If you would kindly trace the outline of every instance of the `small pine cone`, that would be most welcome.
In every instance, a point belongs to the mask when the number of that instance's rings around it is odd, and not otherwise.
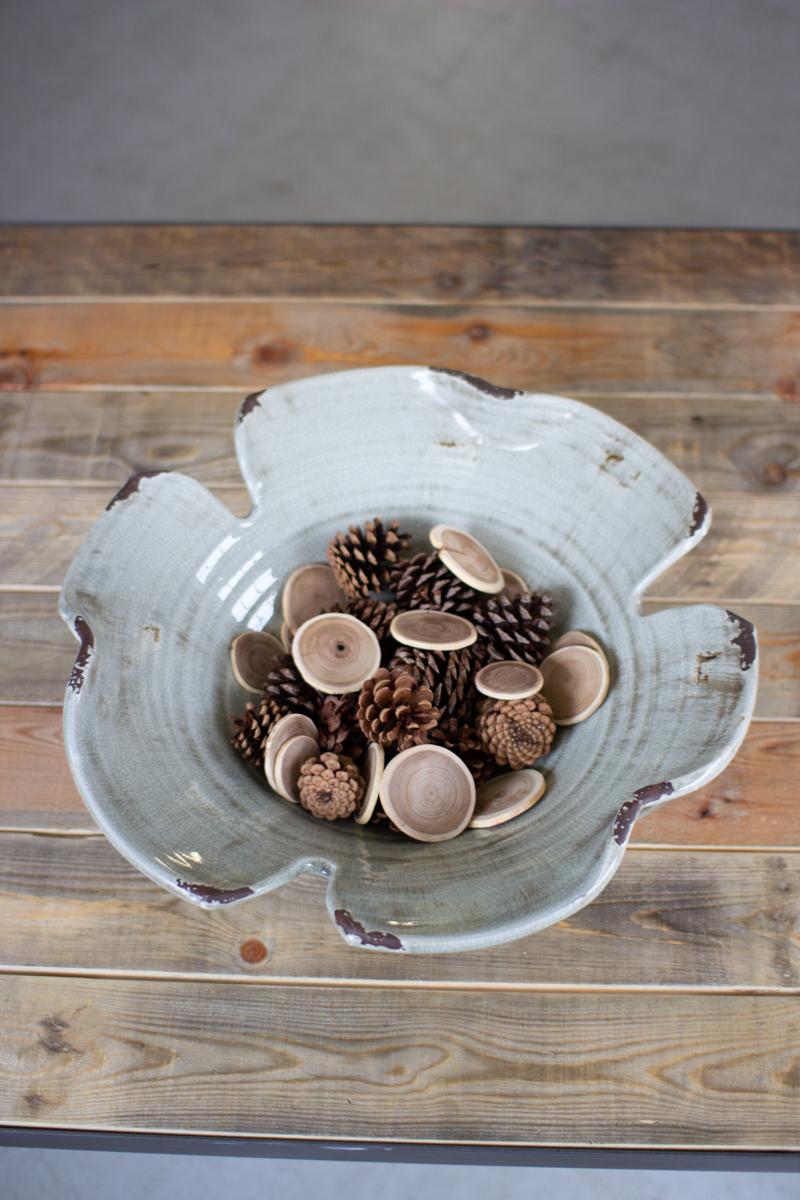
[[[327,752],[308,760],[301,766],[298,784],[299,803],[315,817],[328,820],[334,820],[348,817],[356,810],[363,796],[365,784],[355,764],[347,756]]]
[[[398,521],[392,521],[386,527],[377,516],[372,522],[368,522],[364,527],[350,526],[346,533],[338,532],[331,540],[327,549],[327,556],[338,584],[349,598],[367,597],[372,593],[385,591],[391,569],[398,563],[400,556],[410,543],[410,536],[400,531]]]
[[[356,713],[357,693],[350,693],[339,696],[327,695],[323,700],[317,716],[317,722],[319,733],[319,744],[322,750],[337,754],[348,753],[351,758],[359,758],[363,752],[363,740]]]
[[[472,611],[471,618],[475,625],[487,659],[491,661],[513,659],[538,665],[546,655],[549,644],[549,632],[553,618],[552,598],[547,594],[524,593],[513,598],[493,597]]]
[[[480,600],[479,594],[453,574],[441,561],[437,552],[421,553],[406,561],[399,562],[389,571],[389,586],[393,593],[399,609],[433,608],[469,617]]]
[[[439,714],[433,705],[431,688],[420,685],[414,676],[405,671],[381,668],[362,687],[358,702],[358,717],[361,730],[367,739],[401,751],[427,741],[429,732],[437,725]]]
[[[494,701],[483,708],[478,718],[478,730],[484,750],[493,756],[499,765],[509,767],[514,770],[530,766],[549,751],[556,729],[550,706],[540,694],[522,700],[510,701]]]
[[[473,676],[476,666],[472,653],[472,647],[453,651],[431,651],[405,646],[398,646],[389,665],[391,669],[404,670],[414,675],[418,682],[431,690],[434,707],[440,712],[439,726],[445,725],[449,720],[459,726],[469,721],[474,700]]]
[[[392,621],[397,614],[398,609],[396,604],[388,603],[378,600],[372,600],[359,597],[348,601],[344,607],[344,611],[356,617],[370,628],[375,634],[379,641],[385,641],[389,635],[389,629]]]
[[[268,674],[264,684],[264,694],[278,705],[285,711],[303,713],[316,721],[323,697],[306,683],[298,671],[291,656],[286,654]]]
[[[454,751],[461,757],[470,771],[477,787],[486,781],[495,773],[496,763],[492,756],[486,753],[476,728],[472,727],[464,727],[453,747]]]
[[[258,767],[263,766],[263,754],[265,742],[272,726],[286,710],[267,697],[263,697],[257,706],[252,702],[247,703],[243,716],[232,720],[236,731],[231,740],[232,746],[243,759]]]

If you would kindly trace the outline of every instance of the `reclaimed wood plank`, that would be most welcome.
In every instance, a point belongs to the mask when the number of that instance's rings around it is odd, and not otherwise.
[[[3,1018],[0,1034],[0,1123],[56,1126],[185,1130],[294,1136],[491,1142],[797,1148],[800,1110],[796,1084],[800,1019],[794,997],[763,996],[499,993],[469,991],[279,986],[9,976],[2,980]]]
[[[0,230],[0,294],[34,296],[259,296],[340,299],[390,299],[438,303],[465,300],[532,302],[800,303],[800,238],[794,232],[760,231],[390,226],[215,225],[201,226],[68,226],[7,226]]]
[[[77,643],[57,613],[57,596],[54,592],[0,591],[0,704],[60,704],[63,700],[65,685],[77,648]],[[755,715],[767,719],[800,719],[800,608],[795,605],[737,603],[736,611],[756,624],[760,641],[760,683]],[[644,602],[644,612],[663,607],[665,602],[653,600]]]
[[[76,972],[184,975],[291,982],[378,981],[537,989],[546,986],[747,989],[800,989],[800,942],[795,931],[800,914],[800,853],[629,850],[617,875],[597,900],[568,920],[523,940],[500,947],[454,955],[358,954],[340,938],[325,910],[325,882],[308,876],[246,903],[209,912],[177,900],[130,867],[104,838],[41,836],[1,833],[0,842],[0,971],[33,968]]]
[[[668,569],[649,589],[648,596],[716,601],[792,603],[800,597],[800,490],[770,494],[739,492],[707,494],[714,516],[709,534],[691,553]],[[87,484],[72,483],[50,484],[0,482],[0,587],[60,586],[76,551],[114,493],[113,485],[106,489]],[[236,515],[246,515],[251,505],[244,486],[213,485],[212,490]]]
[[[129,387],[239,388],[248,392],[280,381],[327,371],[402,363],[423,363],[464,370],[504,385],[591,396],[596,392],[780,397],[800,394],[797,370],[800,347],[800,318],[796,312],[777,310],[705,310],[561,308],[464,305],[435,306],[217,301],[154,302],[0,303],[0,388],[13,391]]]
[[[119,484],[136,471],[173,469],[189,473],[208,485],[242,483],[234,451],[232,431],[242,392],[104,391],[65,392],[0,392],[0,478],[18,480],[59,480]],[[637,396],[596,394],[591,403],[642,435],[689,475],[702,492],[745,490],[769,494],[800,490],[800,407],[778,399],[733,403],[730,398],[666,396],[654,400]]]

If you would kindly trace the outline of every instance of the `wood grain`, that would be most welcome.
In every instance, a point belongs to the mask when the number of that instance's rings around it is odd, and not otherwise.
[[[0,1030],[0,1119],[3,1123],[163,1129],[302,1136],[455,1141],[797,1148],[799,1007],[793,997],[560,994],[489,995],[473,992],[358,989],[51,978],[8,977],[2,981],[3,1024]]]
[[[69,226],[0,228],[0,294],[35,296],[280,296],[296,298],[417,300],[448,303],[457,300],[500,300],[522,302],[800,303],[800,239],[796,233],[687,230],[357,226]]]
[[[0,838],[0,970],[24,970],[31,967],[82,973],[185,974],[231,979],[481,985],[531,990],[549,986],[744,989],[800,989],[800,941],[795,930],[800,916],[800,854],[630,850],[616,876],[597,900],[567,921],[510,945],[455,955],[356,954],[340,937],[325,909],[324,880],[307,877],[243,904],[208,913],[168,894],[129,866],[103,837],[62,837],[1,833]]]
[[[242,392],[107,391],[67,393],[37,392],[0,392],[0,478],[18,480],[52,479],[120,483],[137,471],[172,469],[187,472],[207,484],[242,484],[231,433]],[[597,393],[591,403],[642,435],[688,474],[702,492],[740,491],[773,494],[800,490],[800,406],[766,398],[756,403],[732,403],[731,398],[665,396],[657,399]]]
[[[591,397],[595,392],[773,397],[795,396],[800,390],[797,368],[800,355],[800,317],[796,312],[771,309],[697,311],[633,308],[385,305],[219,301],[154,302],[3,303],[0,307],[0,387],[13,391],[129,387],[239,388],[248,392],[280,381],[327,371],[402,363],[424,363],[465,370],[503,385]]]
[[[792,603],[800,597],[800,491],[773,495],[744,493],[710,493],[707,497],[713,509],[712,528],[701,544],[661,576],[649,589],[648,596],[713,601],[719,598],[738,603]],[[18,484],[0,482],[0,587],[60,586],[77,549],[115,491],[86,484]],[[251,505],[244,486],[214,485],[213,492],[237,515],[246,515]]]

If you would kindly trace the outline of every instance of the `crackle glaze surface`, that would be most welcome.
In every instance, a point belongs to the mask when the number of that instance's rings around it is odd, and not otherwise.
[[[614,875],[635,818],[648,807],[697,788],[722,770],[740,745],[754,707],[757,672],[755,637],[750,623],[713,605],[698,605],[640,615],[638,597],[647,583],[701,539],[711,519],[707,506],[687,479],[646,441],[591,407],[556,396],[513,392],[455,372],[402,366],[334,374],[290,383],[244,400],[235,432],[239,462],[254,504],[250,515],[238,520],[196,480],[174,473],[133,477],[95,525],[72,565],[61,596],[61,612],[81,643],[66,692],[65,737],[72,771],[89,809],[115,846],[143,872],[178,896],[205,905],[233,903],[279,886],[304,870],[329,876],[327,901],[332,920],[350,944],[389,951],[457,951],[512,940],[552,924],[589,902]],[[278,628],[281,585],[295,566],[322,558],[331,532],[374,515],[397,516],[422,548],[432,522],[449,522],[483,538],[499,561],[555,596],[559,632],[575,626],[598,636],[608,651],[613,683],[606,704],[586,723],[560,731],[554,751],[540,763],[549,788],[537,806],[503,828],[468,831],[452,842],[421,844],[348,822],[329,826],[277,797],[237,759],[229,744],[229,720],[247,700],[231,675],[230,638],[245,629]]]

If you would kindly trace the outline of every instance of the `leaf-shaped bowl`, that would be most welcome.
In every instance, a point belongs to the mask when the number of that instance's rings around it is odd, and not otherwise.
[[[178,473],[133,476],[90,532],[68,571],[60,611],[81,642],[67,690],[64,716],[66,745],[73,775],[92,815],[118,850],[147,876],[184,899],[206,906],[240,902],[309,871],[328,877],[327,906],[338,931],[353,945],[392,951],[452,951],[498,944],[540,930],[585,906],[607,883],[619,865],[634,821],[645,809],[700,787],[725,767],[742,741],[754,706],[757,669],[754,629],[745,619],[713,605],[681,606],[643,616],[639,596],[652,579],[696,544],[709,526],[708,506],[683,474],[642,438],[593,408],[565,398],[499,388],[451,370],[400,367],[339,373],[292,382],[244,400],[235,431],[238,458],[254,507],[239,520],[197,481]],[[498,560],[555,597],[560,630],[578,627],[598,636],[608,651],[613,681],[607,702],[588,721],[562,731],[545,761],[549,789],[536,807],[500,828],[468,831],[453,841],[423,845],[373,827],[321,822],[275,796],[232,752],[229,719],[246,700],[229,669],[229,645],[234,634],[278,620],[282,582],[300,563],[322,559],[331,532],[377,514],[399,517],[422,547],[432,522],[446,522],[472,531],[490,547]]]

